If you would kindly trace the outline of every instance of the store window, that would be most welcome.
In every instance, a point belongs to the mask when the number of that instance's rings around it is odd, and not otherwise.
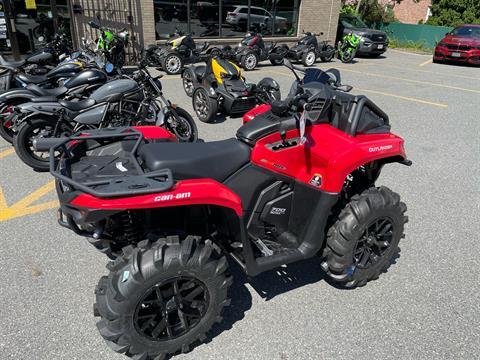
[[[156,39],[166,39],[177,30],[187,33],[191,33],[196,37],[205,37],[209,38],[222,37],[242,37],[249,28],[260,32],[267,36],[296,36],[298,19],[300,0],[216,0],[209,1],[187,0],[154,0]]]

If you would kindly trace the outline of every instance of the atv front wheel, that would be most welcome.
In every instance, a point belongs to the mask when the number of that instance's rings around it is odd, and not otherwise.
[[[208,93],[204,88],[200,87],[195,90],[192,98],[193,106],[198,118],[203,122],[208,123],[213,122],[217,113],[218,108],[218,104],[216,99],[211,98]]]
[[[183,61],[180,56],[175,53],[171,53],[166,56],[163,61],[162,66],[163,69],[167,74],[172,75],[179,74],[181,71],[183,67]]]
[[[233,280],[228,274],[228,262],[220,252],[219,248],[210,241],[201,241],[199,237],[189,236],[180,243],[178,235],[165,238],[161,238],[151,245],[148,241],[141,241],[136,248],[131,247],[124,248],[123,256],[118,258],[107,266],[111,273],[101,278],[96,289],[96,302],[93,315],[101,317],[96,327],[109,346],[115,351],[136,359],[149,360],[163,359],[170,354],[174,354],[180,351],[186,353],[198,341],[203,342],[206,338],[206,334],[216,322],[221,323],[223,309],[230,304],[227,292]]]
[[[355,195],[339,214],[338,219],[329,230],[327,236],[327,243],[323,255],[322,268],[333,280],[348,288],[352,288],[365,285],[368,281],[377,279],[381,273],[386,271],[399,252],[398,243],[404,235],[404,225],[409,219],[404,215],[407,209],[406,205],[400,201],[400,196],[386,187],[372,188],[364,191],[359,195]]]
[[[316,59],[316,55],[314,51],[312,50],[309,51],[303,54],[301,61],[304,66],[309,67],[315,64]]]
[[[254,70],[256,67],[258,63],[258,58],[257,54],[251,51],[252,52],[249,52],[241,58],[241,66],[244,70],[249,71]]]

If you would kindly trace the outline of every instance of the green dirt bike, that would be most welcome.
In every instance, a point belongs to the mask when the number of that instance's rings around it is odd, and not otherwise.
[[[351,63],[355,57],[358,47],[360,43],[360,37],[354,33],[351,32],[344,35],[341,41],[338,42],[337,49],[337,57],[344,63]]]
[[[100,30],[100,35],[96,42],[96,52],[100,52],[104,57],[104,62],[112,64],[114,69],[119,70],[124,66],[126,58],[126,49],[129,39],[129,33],[124,29],[117,31],[103,27],[92,21],[88,23],[92,28]]]

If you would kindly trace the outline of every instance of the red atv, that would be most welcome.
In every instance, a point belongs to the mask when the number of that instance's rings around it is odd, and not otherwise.
[[[403,237],[406,207],[397,194],[385,187],[377,187],[375,183],[383,166],[394,161],[409,166],[401,138],[391,133],[388,116],[366,97],[348,94],[349,87],[341,85],[338,72],[308,68],[301,80],[298,76],[288,99],[274,102],[271,109],[266,108],[238,130],[236,138],[204,143],[175,143],[170,141],[170,135],[161,129],[148,127],[98,130],[72,137],[53,147],[50,151],[64,153],[58,160],[51,156],[51,172],[57,179],[57,190],[61,205],[59,212],[60,224],[87,238],[98,249],[113,259],[107,266],[111,274],[101,278],[96,290],[95,316],[99,316],[98,329],[112,349],[136,359],[162,359],[179,351],[186,352],[198,341],[203,341],[214,323],[222,321],[222,312],[230,303],[228,291],[232,281],[226,255],[230,255],[248,275],[253,276],[276,267],[316,256],[321,258],[322,268],[331,279],[348,288],[362,286],[385,271],[397,255],[399,240]]]

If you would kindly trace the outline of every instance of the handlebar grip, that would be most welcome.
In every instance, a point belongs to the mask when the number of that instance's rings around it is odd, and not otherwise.
[[[58,138],[38,138],[33,140],[33,146],[36,151],[43,152],[47,152],[53,147],[59,145],[64,142],[69,138],[66,137],[62,137]]]

